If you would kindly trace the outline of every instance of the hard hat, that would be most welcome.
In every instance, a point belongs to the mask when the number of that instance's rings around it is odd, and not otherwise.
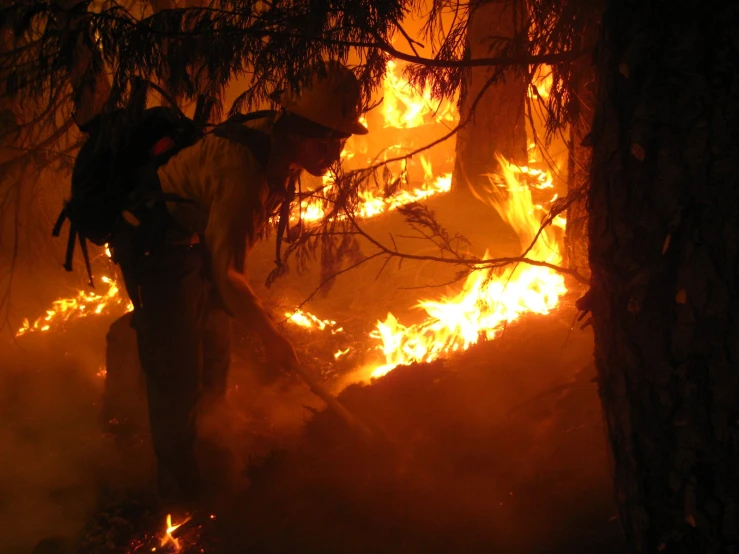
[[[359,83],[352,71],[338,61],[322,63],[322,67],[315,67],[311,80],[300,91],[292,90],[281,93],[277,98],[277,103],[285,108],[285,110],[334,131],[347,135],[368,133],[368,129],[359,122],[361,106],[361,91]]]

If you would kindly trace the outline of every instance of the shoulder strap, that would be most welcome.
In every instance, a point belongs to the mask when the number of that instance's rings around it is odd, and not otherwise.
[[[247,146],[260,164],[265,166],[269,157],[271,146],[266,132],[243,125],[245,122],[272,116],[276,112],[269,110],[263,110],[247,114],[236,114],[223,123],[215,127],[212,132],[215,135]]]

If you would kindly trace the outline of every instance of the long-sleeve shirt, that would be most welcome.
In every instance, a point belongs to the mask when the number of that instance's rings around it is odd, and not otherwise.
[[[245,272],[245,258],[257,240],[268,219],[284,198],[275,188],[270,188],[265,170],[247,145],[209,133],[192,146],[181,151],[158,170],[162,190],[194,202],[168,202],[166,207],[179,227],[183,237],[196,234],[203,237],[210,257],[213,278],[224,300],[232,296],[224,293],[223,287],[228,285],[224,276],[231,265],[238,271]],[[266,132],[265,137],[271,140],[271,117],[243,123]],[[279,186],[287,187],[287,180]]]

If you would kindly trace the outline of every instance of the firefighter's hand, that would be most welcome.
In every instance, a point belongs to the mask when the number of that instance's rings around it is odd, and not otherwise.
[[[295,349],[290,340],[276,329],[270,331],[264,338],[265,349],[268,362],[272,367],[282,369],[288,372],[292,372],[298,367],[299,363]]]

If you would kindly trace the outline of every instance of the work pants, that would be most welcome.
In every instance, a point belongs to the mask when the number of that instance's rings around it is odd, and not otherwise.
[[[225,395],[230,358],[230,319],[221,306],[208,272],[205,250],[201,244],[189,245],[164,245],[143,255],[119,257],[125,282],[134,306],[134,325],[137,336],[139,357],[146,377],[150,425],[157,462],[160,501],[166,504],[188,504],[199,500],[202,493],[202,482],[195,456],[196,415],[199,408],[221,401]]]

